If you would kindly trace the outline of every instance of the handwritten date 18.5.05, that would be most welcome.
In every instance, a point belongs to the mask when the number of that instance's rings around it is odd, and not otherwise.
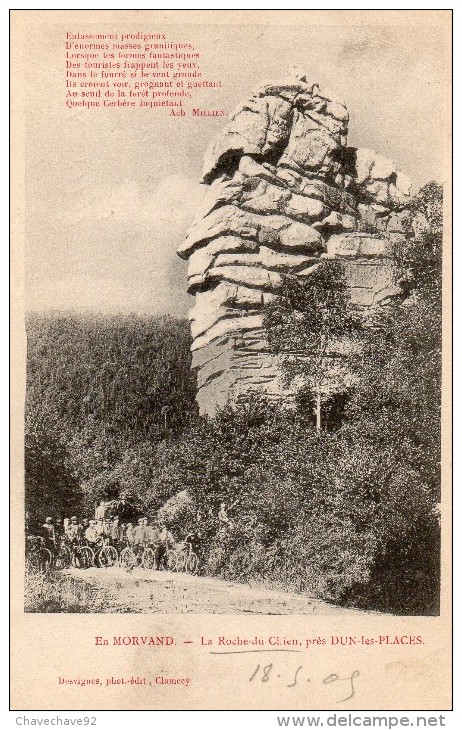
[[[351,674],[343,677],[335,673],[331,673],[320,680],[312,680],[304,671],[303,665],[299,665],[294,671],[289,682],[285,685],[289,688],[292,688],[303,683],[317,684],[318,682],[324,685],[335,684],[340,686],[345,695],[336,701],[339,703],[347,701],[355,695],[356,684],[355,683],[360,674],[359,670],[354,670]],[[278,674],[272,663],[261,666],[259,663],[249,678],[250,682],[255,681],[265,683],[269,682],[273,680],[287,681],[287,677]]]

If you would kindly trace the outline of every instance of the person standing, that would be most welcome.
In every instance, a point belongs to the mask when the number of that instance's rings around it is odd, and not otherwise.
[[[168,550],[173,548],[175,543],[173,536],[173,534],[169,531],[164,523],[159,525],[158,537],[159,541],[158,544],[158,548],[156,552],[157,563],[158,569],[162,568],[166,569],[167,556]]]
[[[84,535],[86,540],[91,547],[95,545],[98,541],[100,536],[96,528],[96,520],[90,520],[89,524],[85,531]]]
[[[45,545],[48,549],[53,550],[56,548],[56,539],[55,530],[51,516],[47,516],[44,525],[43,523],[42,529]]]
[[[144,545],[148,536],[147,533],[146,522],[147,522],[146,518],[141,518],[138,520],[138,524],[134,531],[134,541],[135,545],[140,546]]]
[[[80,526],[80,530],[79,539],[84,537],[86,531],[89,526],[89,521],[87,518],[83,518],[81,523]]]
[[[99,505],[96,507],[95,512],[95,518],[96,520],[100,520],[100,519],[104,520],[106,516],[106,503],[103,498],[102,500],[101,498]]]
[[[70,544],[78,542],[79,535],[80,529],[80,525],[78,524],[77,517],[73,516],[66,530],[66,537]]]
[[[95,523],[95,528],[99,536],[101,537],[104,535],[105,527],[103,518],[99,518],[94,521]]]
[[[58,547],[61,543],[64,537],[64,530],[62,518],[57,518],[55,522],[55,538],[56,544]]]
[[[112,544],[117,547],[121,542],[122,540],[122,532],[120,522],[118,517],[115,517],[112,523],[110,530],[110,536]]]
[[[226,505],[223,501],[220,505],[220,508],[218,514],[218,518],[220,526],[220,527],[229,526],[230,522],[229,518],[227,514]]]
[[[125,534],[125,538],[128,546],[133,546],[135,541],[135,531],[132,523],[127,523],[126,531]]]

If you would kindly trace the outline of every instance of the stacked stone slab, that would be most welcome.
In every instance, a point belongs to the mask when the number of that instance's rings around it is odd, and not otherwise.
[[[390,262],[394,235],[402,236],[406,225],[405,214],[399,212],[410,193],[410,182],[391,162],[372,152],[347,147],[348,113],[346,106],[300,74],[284,82],[264,84],[230,115],[228,124],[206,152],[202,181],[211,187],[178,254],[189,261],[188,290],[196,299],[189,315],[193,340],[193,367],[197,369],[199,411],[212,415],[229,400],[235,401],[251,392],[269,399],[291,396],[281,383],[278,356],[269,353],[263,327],[263,307],[276,296],[286,274],[309,277],[326,255],[344,260],[354,302],[365,307],[375,306],[393,295],[394,282]]]

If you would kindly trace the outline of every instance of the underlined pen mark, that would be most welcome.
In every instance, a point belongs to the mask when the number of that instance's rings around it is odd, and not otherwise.
[[[209,654],[219,655],[234,654],[251,653],[274,652],[297,653],[301,653],[303,650],[281,649],[252,649],[248,650],[224,651],[219,652],[217,651],[210,651]]]

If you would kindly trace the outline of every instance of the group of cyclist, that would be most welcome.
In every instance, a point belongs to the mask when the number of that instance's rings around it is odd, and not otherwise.
[[[119,517],[93,519],[89,520],[84,518],[80,523],[74,515],[72,518],[56,519],[54,523],[52,517],[47,517],[42,527],[43,536],[47,548],[56,549],[63,540],[70,544],[84,542],[92,547],[101,543],[119,546],[123,544],[136,545],[161,543],[170,546],[174,544],[173,534],[166,528],[165,524],[159,523],[150,525],[147,518],[140,518],[137,524],[121,522]]]
[[[94,519],[83,518],[80,522],[75,515],[70,518],[53,518],[49,515],[41,527],[39,536],[32,538],[40,541],[42,546],[57,566],[66,567],[69,562],[80,567],[89,567],[94,564],[106,567],[118,562],[126,567],[141,564],[145,567],[169,568],[176,559],[176,569],[191,569],[191,565],[197,568],[201,544],[199,525],[202,519],[198,513],[195,527],[181,540],[177,541],[161,517],[150,523],[147,517],[140,517],[136,522],[123,522],[115,512],[122,502],[106,502],[102,499],[95,509]],[[222,502],[216,518],[220,529],[231,529],[235,526],[228,516],[226,505]]]
[[[88,555],[99,556],[96,563],[102,566],[113,565],[123,555],[126,564],[141,562],[146,567],[168,568],[167,557],[180,547],[187,552],[197,554],[200,547],[200,541],[197,530],[191,530],[181,542],[177,542],[163,520],[158,519],[150,524],[147,517],[140,517],[136,522],[122,522],[119,516],[108,513],[108,504],[101,500],[100,505],[96,507],[94,519],[83,518],[80,522],[76,516],[62,519],[48,516],[42,526],[38,538],[43,547],[54,557],[58,565],[65,564],[64,555],[68,555],[73,558],[73,563],[85,567],[89,567]],[[144,556],[149,559],[145,561],[140,560]]]

